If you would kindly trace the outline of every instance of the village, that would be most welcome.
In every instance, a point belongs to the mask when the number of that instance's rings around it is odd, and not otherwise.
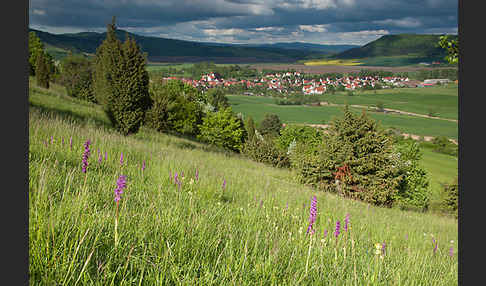
[[[438,83],[447,83],[451,81],[447,79],[428,79],[423,81],[411,80],[407,77],[390,76],[386,77],[372,76],[345,76],[336,78],[322,77],[310,79],[305,79],[305,74],[298,72],[285,72],[269,74],[258,78],[237,80],[235,79],[224,79],[218,73],[213,72],[202,75],[199,80],[184,78],[180,78],[172,76],[163,78],[162,81],[173,80],[180,80],[200,90],[204,91],[210,88],[220,87],[224,88],[239,87],[246,90],[245,95],[265,95],[261,91],[270,90],[285,94],[290,93],[302,93],[306,95],[320,95],[330,91],[350,91],[364,89],[379,89],[384,88],[407,87],[411,88],[432,86]],[[260,91],[255,93],[251,90],[256,90]]]

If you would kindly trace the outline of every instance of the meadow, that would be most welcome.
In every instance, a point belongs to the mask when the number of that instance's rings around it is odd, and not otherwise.
[[[430,201],[429,209],[432,211],[439,211],[441,202],[444,196],[443,189],[444,191],[443,185],[452,183],[453,179],[458,177],[459,172],[458,167],[458,158],[453,156],[436,152],[428,148],[421,148],[422,158],[420,161],[421,166],[427,171],[429,175]]]
[[[384,108],[388,108],[425,115],[433,112],[437,117],[458,120],[458,84],[449,84],[445,85],[423,88],[403,88],[385,89],[362,91],[354,91],[352,96],[347,96],[347,92],[336,92],[334,95],[329,93],[317,96],[323,101],[327,101],[328,103],[341,104],[360,105],[374,107],[379,103],[382,103]]]
[[[241,95],[229,95],[227,96],[234,112],[240,112],[246,116],[252,116],[255,121],[261,121],[264,117],[265,113],[273,113],[277,114],[283,123],[316,124],[328,124],[333,118],[342,114],[343,106],[316,106],[294,105],[277,105],[274,98],[268,97],[252,97]],[[381,124],[382,127],[389,128],[393,127],[404,133],[415,134],[421,136],[444,136],[454,139],[458,139],[458,126],[457,122],[436,119],[394,114],[385,114],[381,112],[375,112],[374,106],[383,99],[368,100],[363,98],[366,96],[353,96],[338,95],[326,97],[326,101],[344,104],[357,104],[368,105],[370,108],[358,108],[350,107],[350,111],[361,112],[365,110],[369,116]],[[396,103],[392,104],[384,104],[384,108],[398,107]],[[393,95],[383,95],[382,98],[391,99]],[[399,110],[415,110],[416,108],[403,108]],[[427,107],[420,107],[419,109],[427,109]],[[408,105],[402,103],[402,107]],[[414,103],[407,106],[414,106]]]
[[[137,134],[125,137],[115,132],[99,106],[67,97],[57,85],[51,90],[43,90],[30,82],[29,93],[29,270],[30,285],[68,284],[73,285],[305,285],[458,285],[458,232],[456,219],[429,213],[418,213],[375,207],[357,201],[347,200],[330,193],[319,192],[297,183],[291,170],[273,168],[192,140],[155,132],[144,128]],[[118,206],[113,197],[121,175],[126,175],[126,184]],[[316,200],[316,217],[310,232],[306,233],[309,223],[309,206],[314,195]],[[89,139],[86,174],[81,171]],[[335,231],[338,220],[341,226],[339,234]]]
[[[422,55],[412,53],[412,54],[403,55],[385,56],[379,56],[365,57],[353,59],[337,59],[332,57],[334,56],[329,56],[322,59],[314,60],[303,60],[297,61],[307,66],[324,66],[328,65],[345,66],[361,66],[365,68],[369,66],[390,67],[419,67],[422,62],[431,62],[430,58]]]

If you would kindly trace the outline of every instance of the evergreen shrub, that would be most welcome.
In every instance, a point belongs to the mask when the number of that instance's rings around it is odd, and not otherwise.
[[[308,147],[303,144],[298,145],[292,156],[292,163],[297,172],[299,180],[304,183],[316,186],[322,189],[339,193],[344,196],[360,200],[377,205],[392,206],[401,181],[403,177],[395,163],[392,154],[393,150],[392,140],[380,129],[375,121],[370,118],[363,112],[361,116],[352,113],[346,105],[343,118],[337,118],[332,121],[327,133],[323,135],[322,143],[315,146]]]

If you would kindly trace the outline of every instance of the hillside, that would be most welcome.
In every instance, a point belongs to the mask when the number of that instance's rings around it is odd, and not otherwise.
[[[117,30],[117,37],[123,42],[127,34],[134,38],[141,47],[143,51],[147,53],[149,61],[166,62],[185,62],[214,61],[215,63],[242,62],[292,62],[312,56],[324,54],[321,52],[312,50],[296,49],[273,47],[255,47],[236,45],[220,45],[154,37],[150,37],[142,36],[121,30]],[[65,55],[69,49],[76,53],[83,53],[94,54],[97,48],[106,37],[106,33],[86,32],[67,34],[53,34],[32,29],[28,31],[34,31],[44,44],[52,50],[58,49],[56,55],[60,58],[64,54],[58,50],[65,50]]]
[[[29,83],[29,207],[28,238],[30,284],[53,285],[58,284],[103,285],[258,285],[262,283],[275,285],[458,285],[458,237],[457,220],[428,213],[411,212],[377,207],[357,201],[345,199],[335,194],[317,191],[296,183],[290,170],[274,168],[251,161],[235,154],[229,154],[194,141],[144,129],[131,136],[123,137],[112,129],[101,107],[66,96],[62,88],[54,83],[49,91],[38,87],[32,77]],[[313,234],[305,232],[309,224],[309,205],[314,195],[316,208]],[[83,152],[88,138],[91,143],[86,174],[81,171]],[[114,189],[124,184],[118,182],[122,174],[126,176],[126,184],[119,203],[114,201]],[[339,221],[343,227],[335,232]],[[121,153],[125,161],[120,163]]]
[[[403,58],[406,58],[406,61],[410,63],[415,63],[437,61],[444,62],[444,58],[446,55],[446,51],[438,46],[438,43],[440,35],[428,35],[406,34],[400,34],[398,35],[386,35],[361,47],[349,49],[334,56],[334,58],[343,59],[387,58],[394,57],[404,62]]]

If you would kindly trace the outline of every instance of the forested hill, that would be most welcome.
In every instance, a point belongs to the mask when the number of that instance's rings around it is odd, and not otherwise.
[[[443,61],[443,59],[446,55],[446,51],[438,46],[439,38],[442,35],[430,35],[408,34],[399,34],[397,35],[385,35],[376,40],[369,43],[364,46],[347,50],[335,55],[335,58],[344,59],[354,59],[378,57],[403,56],[408,55],[420,58],[425,61],[439,60]],[[457,35],[452,37],[457,39]]]
[[[194,61],[211,60],[217,62],[292,62],[314,56],[324,54],[323,52],[310,49],[295,49],[272,47],[253,47],[237,45],[220,45],[154,37],[141,36],[121,30],[117,30],[117,37],[123,42],[127,34],[134,38],[141,47],[143,51],[147,53],[149,61]],[[106,37],[106,33],[86,32],[67,34],[54,34],[32,29],[28,31],[34,31],[47,48],[57,52],[56,57],[59,58],[69,50],[75,53],[83,53],[94,54],[97,48]]]

